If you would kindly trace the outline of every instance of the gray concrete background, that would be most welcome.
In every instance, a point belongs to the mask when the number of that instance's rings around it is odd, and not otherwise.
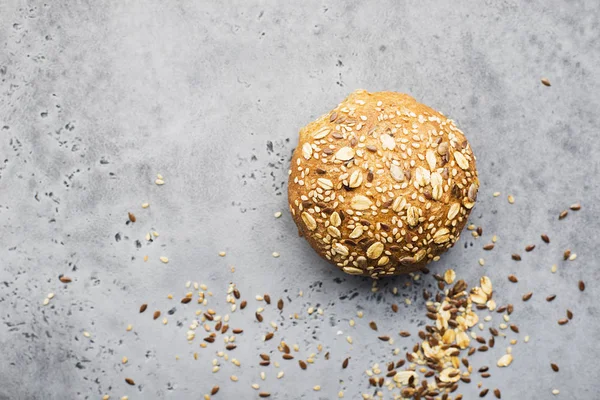
[[[502,388],[503,399],[547,399],[555,387],[562,392],[557,398],[592,399],[598,396],[600,322],[597,249],[599,204],[600,8],[598,1],[500,1],[336,2],[33,1],[3,0],[0,9],[0,399],[99,399],[103,394],[134,399],[199,399],[216,383],[222,388],[214,398],[257,398],[249,384],[257,381],[279,399],[333,399],[341,388],[351,400],[370,392],[364,371],[374,363],[390,361],[393,347],[406,351],[417,339],[397,336],[401,328],[415,333],[426,322],[421,291],[435,284],[431,275],[406,288],[407,277],[381,282],[379,293],[370,293],[371,281],[345,276],[315,256],[298,236],[286,209],[285,189],[288,163],[300,127],[333,107],[354,89],[403,91],[454,118],[470,139],[477,158],[482,188],[471,222],[484,227],[484,239],[474,240],[468,233],[432,270],[439,273],[451,266],[472,285],[485,273],[493,279],[498,304],[515,303],[512,321],[521,327],[511,367],[500,370],[494,366],[509,340],[499,341],[493,351],[474,355],[474,366],[491,365],[492,377],[459,386],[466,399],[478,398],[476,383]],[[167,293],[182,297],[188,280],[207,283],[222,306],[228,282],[236,282],[250,306],[231,320],[245,331],[232,355],[242,361],[242,369],[225,362],[217,375],[209,369],[219,342],[205,350],[187,343],[184,335],[196,309],[166,299]],[[294,362],[280,361],[286,377],[277,381],[275,367],[266,368],[267,381],[259,381],[258,352],[272,352],[279,340],[300,344],[304,358],[321,342],[331,356],[327,362],[321,353],[306,372]],[[268,307],[263,325],[254,322],[255,294],[290,297],[282,314]],[[393,346],[380,342],[367,325],[372,319],[397,341]],[[151,320],[150,311],[177,308],[166,326]],[[282,325],[273,342],[259,342],[271,320]],[[558,222],[557,213],[577,201],[583,209]],[[569,307],[575,318],[566,327],[556,325]],[[155,242],[146,245],[144,235],[151,227],[161,234]],[[562,262],[562,252],[568,247],[579,256],[576,261]],[[485,253],[480,247],[498,234],[497,248]],[[347,324],[360,308],[366,315],[353,329]],[[320,305],[325,315],[307,317],[307,307]],[[168,182],[160,188],[152,183],[159,172]],[[69,286],[57,281],[60,273],[75,279]],[[57,294],[47,307],[40,305],[49,291]],[[138,222],[126,225],[127,211],[135,212]],[[513,251],[524,254],[520,264],[509,259]],[[511,285],[505,276],[515,272],[521,281]],[[588,282],[584,294],[576,289],[579,278]],[[538,237],[546,231],[552,243],[545,246]],[[393,301],[402,304],[397,315],[389,310]],[[533,299],[524,304],[519,298],[533,290]],[[340,362],[351,355],[350,367],[342,371]],[[138,307],[147,301],[150,310],[140,316]],[[538,247],[525,255],[523,247],[532,242]],[[543,301],[551,292],[558,295],[553,304]],[[160,254],[171,258],[167,266],[157,261]],[[541,86],[541,77],[549,77],[553,87]],[[560,373],[551,372],[549,362],[559,363]],[[127,386],[124,377],[134,378],[138,386]],[[515,205],[505,201],[509,193],[516,197]],[[294,325],[288,314],[302,314]],[[277,210],[285,212],[280,220],[272,217]],[[152,205],[145,211],[139,205],[147,200]],[[555,262],[560,270],[554,275],[549,270]]]

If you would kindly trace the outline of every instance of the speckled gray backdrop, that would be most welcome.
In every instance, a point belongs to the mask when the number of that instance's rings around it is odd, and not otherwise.
[[[591,399],[597,397],[600,328],[597,249],[599,216],[600,4],[596,1],[413,1],[346,2],[73,1],[2,0],[0,12],[0,399],[98,399],[105,394],[133,399],[200,399],[216,383],[222,387],[214,399],[257,398],[250,384],[257,381],[278,399],[333,399],[341,389],[351,400],[372,392],[364,371],[377,361],[385,367],[393,348],[410,349],[425,321],[421,290],[435,284],[431,274],[406,287],[410,279],[400,278],[382,282],[378,293],[371,293],[371,281],[344,276],[316,257],[298,236],[286,208],[285,189],[288,163],[300,127],[330,109],[355,88],[404,91],[453,117],[468,136],[477,156],[482,187],[471,221],[483,227],[483,239],[474,240],[466,231],[458,245],[433,268],[434,273],[452,267],[472,285],[485,272],[495,283],[497,303],[515,303],[512,321],[520,326],[513,365],[501,370],[494,366],[509,340],[498,341],[492,352],[475,354],[472,365],[491,365],[492,377],[460,386],[466,400],[477,397],[477,383],[502,390],[503,399],[547,399],[556,387],[564,399]],[[211,361],[221,342],[204,350],[187,343],[184,335],[196,309],[166,299],[167,294],[183,297],[187,280],[208,284],[221,311],[228,282],[236,282],[250,306],[245,313],[232,316],[232,324],[245,329],[231,355],[242,361],[241,369],[223,360],[220,373],[211,374]],[[280,340],[299,344],[303,358],[325,346],[305,372],[293,361],[280,363],[286,375],[278,381],[276,367],[259,368],[256,354],[272,351]],[[270,307],[261,326],[253,320],[256,293],[286,298],[283,314]],[[397,341],[393,346],[380,342],[367,325],[372,319]],[[281,325],[272,344],[259,341],[271,320]],[[583,209],[558,222],[557,213],[578,200]],[[566,327],[556,325],[569,307],[575,317]],[[150,312],[160,308],[170,322],[152,321]],[[562,253],[567,247],[579,256],[573,262],[562,262]],[[480,248],[497,234],[497,248],[487,253]],[[161,234],[152,244],[143,238],[151,228]],[[58,281],[59,273],[74,278],[68,286]],[[136,224],[126,224],[128,210],[137,214]],[[310,306],[323,308],[324,314],[306,315]],[[509,259],[513,251],[524,254],[520,264]],[[505,276],[515,272],[521,281],[511,285]],[[160,188],[153,183],[158,172],[167,182]],[[588,282],[585,293],[576,289],[579,278]],[[533,299],[523,304],[520,295],[533,290]],[[47,307],[41,303],[50,291],[56,294]],[[413,332],[412,338],[399,338],[400,328]],[[352,356],[348,370],[340,369],[345,356]],[[522,248],[532,242],[538,247],[526,255]],[[549,246],[540,241],[542,231],[552,238]],[[559,295],[552,304],[543,300],[551,292]],[[137,314],[141,303],[149,303],[149,312]],[[391,303],[401,303],[399,314],[391,313]],[[542,76],[551,79],[552,87],[540,85]],[[560,365],[560,373],[550,371],[552,360]],[[296,311],[302,317],[294,323],[288,316]],[[166,266],[157,259],[164,254],[171,260]],[[127,386],[124,377],[134,378],[136,387]],[[507,204],[507,194],[515,195],[515,205]],[[355,317],[357,309],[365,310],[363,320]],[[347,323],[353,316],[358,324],[352,329]],[[261,370],[268,372],[264,382],[258,377]],[[272,218],[281,209],[283,218]]]

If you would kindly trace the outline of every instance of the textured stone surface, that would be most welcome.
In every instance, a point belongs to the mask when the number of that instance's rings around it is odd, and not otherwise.
[[[85,2],[4,0],[0,8],[0,399],[98,399],[105,393],[137,399],[198,399],[217,382],[222,389],[214,398],[255,398],[249,383],[258,382],[276,398],[332,399],[341,388],[352,400],[372,391],[363,372],[375,362],[385,365],[396,345],[404,353],[416,340],[397,336],[401,328],[415,334],[425,321],[421,291],[436,284],[430,275],[406,288],[407,277],[381,282],[379,293],[370,293],[371,281],[345,276],[318,258],[298,236],[286,208],[285,188],[288,163],[300,127],[331,108],[355,88],[402,91],[454,118],[468,136],[477,156],[482,188],[471,222],[483,226],[484,239],[475,240],[468,234],[431,270],[442,273],[449,266],[473,285],[484,272],[495,282],[497,303],[515,303],[512,321],[521,327],[511,367],[499,370],[494,366],[509,340],[498,340],[494,351],[473,356],[473,366],[491,365],[492,378],[474,380],[458,389],[468,399],[478,396],[477,381],[489,388],[501,387],[505,399],[547,399],[557,387],[561,398],[590,399],[597,395],[600,327],[597,284],[600,274],[594,251],[598,235],[599,116],[600,8],[595,1],[495,2],[418,1],[403,5],[396,1],[327,3],[311,2],[235,2],[93,1]],[[245,329],[232,356],[242,361],[242,369],[224,361],[219,374],[210,373],[210,362],[221,341],[205,350],[186,342],[185,334],[196,307],[167,300],[167,294],[182,297],[188,280],[207,283],[221,304],[228,282],[235,281],[250,304],[244,313],[232,316],[232,323]],[[321,343],[331,356],[327,362],[321,353],[305,372],[293,361],[279,361],[287,376],[277,381],[275,367],[267,367],[267,381],[260,381],[257,353],[272,351],[280,339],[299,344],[304,359]],[[265,324],[254,323],[255,294],[290,297],[281,316],[273,306],[265,312]],[[396,340],[394,347],[377,340],[367,323],[373,320]],[[260,342],[270,320],[283,325],[272,342]],[[558,222],[557,214],[576,200],[583,209]],[[563,327],[556,324],[569,307],[575,319]],[[566,247],[579,255],[573,263],[560,261]],[[150,318],[156,308],[169,318],[168,326]],[[366,315],[353,329],[347,324],[360,308]],[[497,233],[496,249],[487,253],[480,248]],[[161,236],[148,245],[143,235],[155,228]],[[323,307],[324,316],[305,314],[309,306]],[[153,183],[157,173],[163,174],[167,183],[160,188]],[[57,294],[47,307],[40,305],[49,291]],[[137,214],[136,224],[126,224],[128,210]],[[66,286],[58,281],[59,273],[75,280]],[[585,293],[576,290],[579,278],[588,282]],[[522,252],[520,264],[509,259],[512,252]],[[530,302],[521,303],[521,294],[535,292]],[[346,371],[339,366],[346,356],[353,357]],[[399,314],[391,314],[390,303],[401,303]],[[545,246],[538,237],[547,232],[552,242]],[[509,272],[519,276],[519,284],[508,283]],[[145,315],[136,311],[145,301],[150,305]],[[551,292],[558,294],[553,304],[543,301]],[[288,316],[296,311],[303,318],[293,323]],[[538,244],[533,252],[524,254],[528,243]],[[542,86],[540,78],[549,77],[552,87]],[[551,371],[550,361],[560,365],[559,374]],[[133,378],[138,386],[127,386],[124,377]],[[514,205],[505,200],[510,192],[517,198]],[[159,263],[161,254],[170,257],[170,264]],[[558,263],[558,273],[550,274],[551,264]]]

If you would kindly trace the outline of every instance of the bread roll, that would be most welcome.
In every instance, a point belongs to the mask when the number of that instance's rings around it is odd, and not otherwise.
[[[288,197],[290,210],[299,232],[321,256],[346,273],[376,278],[415,271],[434,261],[457,241],[476,200],[479,185],[474,155],[468,141],[452,120],[405,94],[390,92],[371,93],[358,89],[330,112],[300,130],[299,143],[293,154],[289,172]]]

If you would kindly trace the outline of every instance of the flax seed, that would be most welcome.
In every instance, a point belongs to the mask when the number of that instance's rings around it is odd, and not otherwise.
[[[549,239],[548,235],[544,234],[541,235],[542,240],[546,243],[550,243],[550,239]]]

